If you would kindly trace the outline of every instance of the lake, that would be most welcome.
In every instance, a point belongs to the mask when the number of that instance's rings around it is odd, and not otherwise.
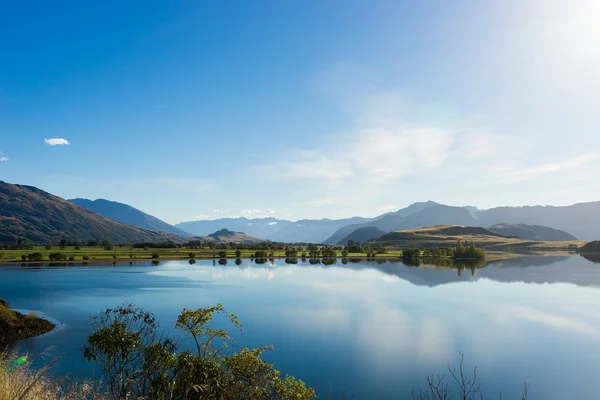
[[[241,346],[275,345],[276,349],[266,357],[279,369],[303,380],[325,398],[330,390],[335,397],[344,393],[358,399],[402,399],[411,397],[411,389],[425,386],[424,376],[444,371],[447,362],[456,364],[462,351],[467,369],[477,366],[485,397],[497,398],[501,388],[505,399],[517,399],[525,382],[531,383],[529,399],[598,398],[597,378],[600,370],[600,266],[581,257],[540,257],[495,262],[483,268],[463,269],[406,266],[396,261],[382,264],[368,261],[329,265],[302,263],[291,265],[279,260],[260,265],[245,259],[239,267],[231,260],[224,266],[209,260],[198,261],[193,266],[184,261],[139,262],[135,264],[51,266],[0,266],[0,296],[17,309],[37,310],[62,323],[61,328],[48,335],[16,343],[21,352],[39,353],[51,346],[56,346],[51,355],[64,357],[54,372],[83,376],[92,374],[91,365],[82,361],[81,351],[89,331],[86,319],[106,307],[131,302],[155,312],[164,330],[176,336],[173,326],[177,315],[184,308],[195,308],[220,303],[240,318],[245,333],[235,336]]]

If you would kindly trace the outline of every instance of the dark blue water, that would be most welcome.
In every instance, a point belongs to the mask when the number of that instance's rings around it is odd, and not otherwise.
[[[278,369],[302,379],[326,398],[328,393],[353,395],[355,399],[372,398],[395,399],[410,398],[411,388],[424,387],[426,375],[443,371],[447,362],[457,363],[459,351],[465,353],[465,367],[477,366],[486,397],[495,397],[502,388],[506,399],[517,398],[524,382],[531,382],[530,399],[597,398],[597,378],[600,372],[600,265],[579,257],[569,258],[532,258],[494,263],[484,268],[457,270],[427,267],[408,267],[398,263],[361,262],[328,266],[303,264],[288,265],[281,260],[259,266],[246,259],[239,268],[230,260],[227,266],[213,265],[213,261],[199,261],[193,266],[184,261],[161,261],[157,267],[147,263],[99,266],[34,267],[0,266],[0,295],[18,309],[38,310],[64,323],[62,328],[51,334],[17,343],[20,351],[38,353],[54,345],[53,355],[64,357],[55,372],[83,376],[92,374],[91,366],[81,360],[81,351],[88,333],[87,318],[106,307],[131,302],[155,312],[163,328],[175,335],[173,327],[176,316],[184,308],[202,307],[219,302],[240,317],[245,333],[236,336],[241,346],[275,345],[276,349],[267,357]]]

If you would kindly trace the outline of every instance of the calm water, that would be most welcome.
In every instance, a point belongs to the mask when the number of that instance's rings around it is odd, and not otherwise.
[[[485,393],[495,398],[502,387],[505,399],[516,398],[526,380],[531,383],[530,399],[598,398],[597,379],[600,373],[600,266],[582,258],[553,258],[547,257],[498,262],[483,268],[461,270],[424,267],[408,267],[398,263],[362,262],[327,266],[304,263],[288,266],[282,259],[259,266],[246,259],[239,267],[230,260],[227,266],[199,260],[194,266],[182,261],[163,261],[157,266],[146,263],[101,266],[35,267],[5,266],[0,268],[0,295],[18,309],[38,310],[63,323],[62,329],[48,335],[18,343],[20,351],[37,353],[55,344],[54,355],[65,356],[56,373],[91,374],[91,365],[82,362],[81,349],[89,332],[87,317],[106,307],[131,302],[156,312],[164,329],[171,331],[177,314],[185,307],[194,308],[220,302],[241,318],[245,333],[237,338],[242,346],[276,345],[277,349],[268,357],[279,369],[303,379],[325,398],[330,389],[335,394],[347,393],[358,399],[368,398],[401,399],[410,397],[411,387],[423,387],[425,375],[443,371],[447,361],[457,362],[459,351],[465,353],[467,367],[477,366]]]

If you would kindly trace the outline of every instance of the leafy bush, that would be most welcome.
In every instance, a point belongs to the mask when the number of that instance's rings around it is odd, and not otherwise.
[[[30,261],[43,261],[43,254],[39,252],[33,252],[35,253],[31,253],[27,256]]]
[[[55,253],[50,253],[48,257],[50,261],[62,261],[67,259],[67,257],[64,253],[54,252]]]
[[[23,261],[27,261],[28,258],[27,255],[23,254],[22,256],[21,254],[21,260]]]
[[[153,252],[151,256],[153,258],[151,259],[156,259],[160,258],[160,256],[158,252]]]
[[[108,309],[89,321],[94,331],[89,337],[84,350],[84,358],[100,367],[103,378],[113,398],[228,399],[288,399],[307,400],[316,398],[315,392],[301,381],[289,376],[282,377],[279,371],[262,359],[262,355],[274,347],[268,346],[253,349],[245,348],[233,354],[226,354],[224,350],[235,343],[226,330],[212,328],[213,317],[218,316],[227,320],[236,328],[241,329],[241,324],[235,315],[227,312],[221,304],[215,306],[190,310],[184,309],[177,319],[175,327],[192,338],[192,349],[178,352],[176,341],[164,337],[159,331],[159,325],[153,314],[132,305],[126,305],[113,309]]]
[[[419,249],[413,248],[415,249],[407,249],[403,250],[402,254],[402,258],[407,259],[421,258],[421,252]]]
[[[218,254],[220,258],[226,258],[227,256],[227,252],[225,251],[219,251]]]
[[[86,261],[90,259],[90,256],[88,255],[84,255],[82,256],[83,260],[87,260]]]
[[[193,252],[190,252],[188,255],[190,259],[194,259],[196,256],[197,255]]]
[[[472,240],[470,246],[464,247],[459,239],[456,249],[454,251],[453,257],[456,259],[482,259],[486,258],[486,254],[485,250],[477,248]]]

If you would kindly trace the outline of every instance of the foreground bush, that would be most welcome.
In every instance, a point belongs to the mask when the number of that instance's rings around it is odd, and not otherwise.
[[[89,321],[94,331],[88,338],[88,343],[84,349],[84,358],[97,364],[102,371],[104,384],[114,399],[138,398],[151,399],[256,399],[307,400],[316,398],[315,392],[301,381],[289,376],[282,377],[280,372],[260,357],[265,352],[273,349],[269,346],[253,349],[244,348],[234,354],[226,350],[236,343],[225,330],[212,328],[213,316],[220,315],[241,331],[241,326],[236,316],[226,312],[221,304],[215,306],[193,310],[183,310],[177,319],[176,328],[189,336],[193,343],[192,350],[178,351],[174,339],[164,338],[154,315],[148,311],[129,305],[107,310]]]

